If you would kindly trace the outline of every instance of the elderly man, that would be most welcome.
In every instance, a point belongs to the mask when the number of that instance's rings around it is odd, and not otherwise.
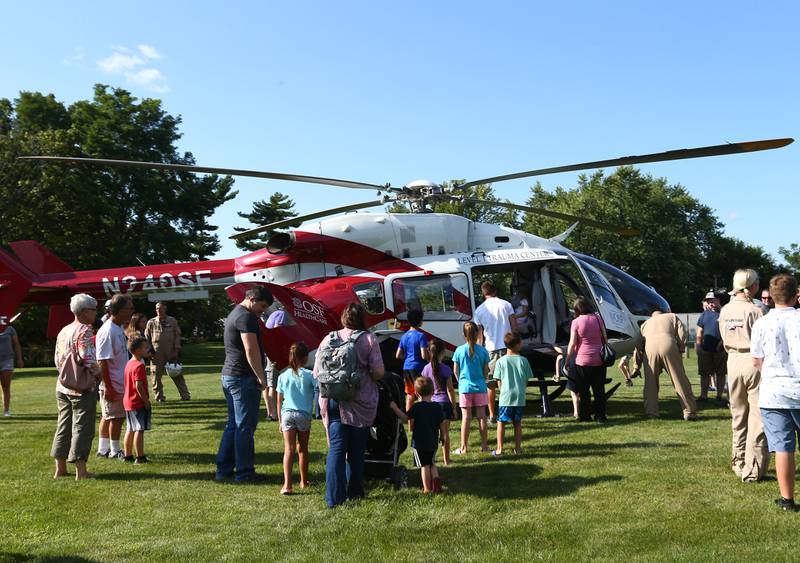
[[[759,279],[757,272],[750,269],[740,269],[735,272],[733,280],[732,300],[720,310],[720,333],[728,358],[727,364],[729,399],[732,418],[732,470],[745,482],[759,481],[765,476],[769,462],[769,452],[758,405],[759,397],[760,371],[751,360],[750,340],[753,325],[764,314],[758,301],[753,301],[752,297],[758,295]]]
[[[97,457],[124,458],[124,454],[120,446],[120,438],[122,423],[126,416],[123,404],[124,384],[124,370],[128,359],[127,338],[122,327],[127,325],[134,311],[133,299],[127,294],[117,294],[112,298],[110,306],[110,318],[104,322],[97,334],[96,341],[98,363],[102,371],[103,380],[100,386],[100,397],[102,417],[99,427],[100,438],[97,453]]]
[[[712,290],[706,294],[703,304],[704,311],[697,320],[696,343],[697,359],[701,385],[699,401],[703,402],[707,401],[711,378],[714,377],[716,393],[716,400],[718,405],[725,406],[722,396],[727,372],[727,354],[724,350],[719,329],[719,312],[721,308],[720,300]]]
[[[156,401],[165,402],[162,379],[165,372],[165,366],[167,362],[174,362],[178,359],[181,345],[180,341],[181,333],[176,319],[167,315],[167,307],[165,303],[159,302],[155,305],[156,317],[149,320],[146,326],[145,335],[151,345],[153,352],[150,363],[152,379],[152,385]],[[189,400],[191,396],[182,373],[174,376],[170,374],[182,400]]]

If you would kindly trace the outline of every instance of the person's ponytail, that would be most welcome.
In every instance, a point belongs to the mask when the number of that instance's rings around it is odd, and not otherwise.
[[[301,341],[291,345],[289,353],[289,365],[294,375],[298,377],[300,368],[304,367],[308,359],[308,349],[305,343]]]
[[[471,321],[467,321],[463,326],[463,333],[466,340],[469,345],[469,354],[470,358],[474,357],[475,351],[475,344],[477,343],[479,331],[478,332],[478,327],[475,323]]]
[[[440,364],[440,357],[443,351],[443,345],[441,340],[437,339],[433,339],[429,344],[428,348],[430,356],[430,360],[432,375],[434,386],[434,392],[437,393],[440,391],[440,379],[441,375]]]

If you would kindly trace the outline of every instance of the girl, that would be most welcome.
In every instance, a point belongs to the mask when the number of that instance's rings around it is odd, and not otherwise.
[[[449,431],[450,421],[455,419],[455,411],[453,407],[455,400],[455,393],[452,381],[452,372],[449,367],[441,362],[445,349],[442,340],[435,339],[427,346],[431,362],[424,367],[421,375],[433,380],[433,402],[441,404],[444,415],[444,419],[440,426],[440,434],[442,445],[443,465],[448,466],[450,461],[450,446]]]
[[[308,360],[308,348],[302,341],[291,345],[289,356],[289,367],[280,374],[277,385],[277,409],[279,413],[279,424],[284,437],[284,455],[283,459],[284,483],[280,492],[284,495],[292,494],[292,471],[294,451],[297,446],[301,488],[309,487],[308,474],[308,449],[314,392],[317,383],[311,371],[304,367]]]
[[[459,403],[462,414],[461,437],[461,446],[452,452],[457,455],[461,455],[467,452],[470,424],[472,416],[471,409],[475,407],[475,416],[478,420],[481,437],[481,451],[488,452],[487,434],[486,408],[488,401],[486,379],[488,375],[490,358],[487,351],[484,347],[477,344],[478,334],[478,327],[474,322],[468,321],[463,326],[463,332],[466,343],[458,347],[453,356],[453,364],[454,372],[459,382]]]

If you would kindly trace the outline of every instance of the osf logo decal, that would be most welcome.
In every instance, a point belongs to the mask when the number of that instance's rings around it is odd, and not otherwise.
[[[301,299],[297,297],[292,297],[292,303],[294,308],[293,315],[296,318],[301,318],[314,321],[320,324],[324,325],[328,324],[323,312],[322,308],[318,305],[309,301]]]

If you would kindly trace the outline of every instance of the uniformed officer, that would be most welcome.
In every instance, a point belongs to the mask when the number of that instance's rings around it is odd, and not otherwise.
[[[635,352],[635,374],[639,373],[642,364],[644,364],[644,403],[645,413],[648,418],[659,418],[658,389],[658,378],[663,369],[669,373],[674,387],[683,406],[683,418],[688,421],[697,419],[697,408],[692,389],[684,368],[682,356],[686,348],[687,333],[684,325],[676,315],[670,312],[655,310],[649,319],[641,325],[642,340]]]
[[[721,309],[719,321],[722,340],[728,355],[727,363],[729,400],[732,419],[732,469],[744,482],[757,481],[763,478],[769,463],[769,452],[758,405],[760,373],[753,364],[750,354],[750,343],[751,329],[756,320],[763,315],[762,309],[753,302],[752,296],[758,295],[759,283],[758,273],[751,269],[739,269],[734,274],[731,301]]]
[[[165,399],[163,389],[162,378],[165,372],[165,363],[177,361],[181,346],[180,341],[181,333],[176,319],[167,315],[167,307],[165,303],[159,301],[155,307],[157,316],[149,320],[146,326],[145,335],[152,347],[153,353],[150,364],[153,388],[156,400],[162,403]],[[190,400],[190,394],[184,376],[180,374],[172,378],[177,388],[182,400]]]

